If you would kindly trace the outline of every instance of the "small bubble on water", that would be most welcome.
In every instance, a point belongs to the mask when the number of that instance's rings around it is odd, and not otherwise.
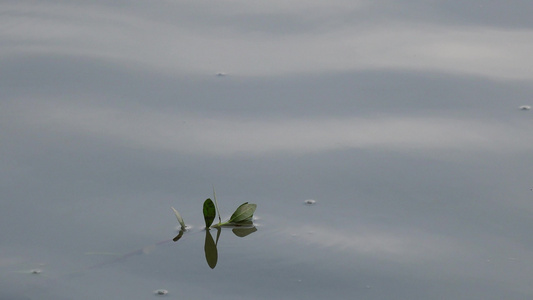
[[[193,229],[193,226],[189,225],[186,224],[185,231],[187,231]],[[175,230],[178,232],[182,230],[181,226],[177,226],[176,228],[175,226]]]
[[[525,111],[531,110],[531,106],[527,105],[522,105],[524,106],[520,106],[519,109],[522,110],[527,110]]]
[[[168,291],[164,289],[159,289],[157,290],[156,290],[153,292],[157,295],[164,295],[168,294]]]
[[[34,269],[30,270],[30,273],[33,274],[41,274],[42,272],[42,270],[40,269]]]
[[[312,205],[316,204],[316,200],[310,199],[308,199],[303,202],[307,205]]]

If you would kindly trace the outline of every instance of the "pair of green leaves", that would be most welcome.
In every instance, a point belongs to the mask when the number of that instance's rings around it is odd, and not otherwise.
[[[254,212],[255,212],[257,205],[251,203],[245,202],[238,207],[232,215],[229,220],[225,222],[221,222],[220,213],[219,213],[219,223],[212,226],[214,227],[219,227],[229,225],[251,225]],[[215,197],[215,203],[209,198],[205,200],[203,207],[204,218],[207,229],[211,228],[211,226],[216,216],[218,209],[215,205],[216,201]]]

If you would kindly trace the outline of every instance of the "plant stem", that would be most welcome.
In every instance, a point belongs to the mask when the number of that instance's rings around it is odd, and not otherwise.
[[[231,224],[230,221],[225,221],[227,222],[220,222],[217,224],[211,226],[211,228],[219,228],[226,225],[230,225]]]
[[[218,206],[218,202],[217,204],[215,189],[213,184],[213,193],[215,204],[215,205],[217,212],[219,220],[219,225],[221,222],[221,217],[220,212]]]

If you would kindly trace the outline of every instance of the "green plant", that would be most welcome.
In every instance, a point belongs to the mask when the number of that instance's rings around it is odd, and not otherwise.
[[[216,215],[215,205],[211,199],[206,199],[203,205],[203,212],[205,223],[206,228],[210,228],[210,227],[214,220]]]
[[[216,193],[213,186],[213,194],[214,202],[209,198],[204,201],[203,206],[203,212],[206,229],[215,228],[219,228],[223,226],[234,226],[253,225],[253,215],[257,207],[256,204],[246,202],[240,205],[231,216],[229,220],[225,222],[222,222],[218,205],[216,198]],[[184,221],[179,212],[173,207],[171,207],[178,221],[181,226],[181,231],[186,231],[186,226]],[[219,223],[212,225],[215,218],[218,214]]]
[[[203,208],[204,218],[206,225],[206,229],[212,228],[210,227],[215,217],[215,214],[218,213],[219,223],[211,226],[215,228],[219,228],[222,226],[236,226],[249,225],[253,224],[252,219],[257,206],[258,205],[246,202],[242,204],[237,208],[228,221],[222,223],[218,204],[216,198],[216,192],[213,186],[214,205],[212,200],[209,198],[205,200]]]
[[[234,226],[251,225],[254,212],[255,212],[257,206],[258,205],[246,202],[239,206],[231,216],[229,220],[225,222],[220,222],[216,224],[211,227],[218,228],[224,226]],[[205,214],[204,217],[205,219]]]

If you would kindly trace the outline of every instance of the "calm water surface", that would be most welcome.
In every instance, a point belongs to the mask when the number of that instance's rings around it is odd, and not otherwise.
[[[270,3],[263,7],[226,0],[220,7],[205,3],[135,1],[116,5],[52,2],[47,5],[4,0],[0,10],[0,299],[331,299],[525,299],[533,297],[533,250],[532,111],[518,109],[533,100],[530,54],[531,18],[520,18],[521,12],[533,9],[529,4],[514,11],[501,1],[510,19],[491,17],[500,10],[497,1],[489,6],[472,6],[468,12],[437,1],[432,7],[409,1],[391,11],[389,4],[335,1],[330,4]],[[255,232],[240,238],[229,228],[222,229],[217,245],[217,264],[211,269],[205,255],[206,232],[203,227],[202,202],[211,195],[214,184],[221,212],[226,220],[242,202],[257,203]],[[176,207],[191,228],[175,243],[178,224],[170,206]]]

